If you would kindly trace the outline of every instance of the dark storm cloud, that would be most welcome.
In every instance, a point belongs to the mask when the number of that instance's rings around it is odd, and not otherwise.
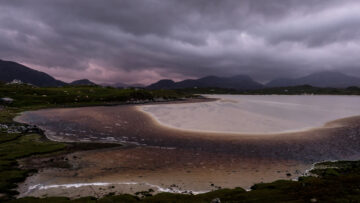
[[[279,76],[294,76],[322,70],[337,70],[350,73],[358,73],[357,66],[360,61],[357,56],[360,50],[360,3],[355,0],[306,0],[302,1],[294,0],[200,0],[196,1],[184,0],[148,0],[144,1],[136,0],[119,1],[111,0],[104,1],[90,0],[14,0],[10,1],[0,0],[0,58],[16,60],[45,71],[62,79],[69,80],[86,77],[99,82],[150,82],[162,78],[170,78],[181,79],[187,77],[198,77],[211,74],[220,75],[248,74],[260,80],[266,80]]]

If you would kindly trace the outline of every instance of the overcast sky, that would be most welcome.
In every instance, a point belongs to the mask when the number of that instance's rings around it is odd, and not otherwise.
[[[97,82],[151,83],[159,79],[168,78],[179,80],[186,78],[194,78],[210,75],[228,76],[239,74],[247,74],[259,81],[265,81],[278,77],[294,77],[324,70],[333,70],[360,76],[360,0],[354,0],[141,0],[0,0],[0,59],[13,60],[50,74],[59,79],[70,81],[77,79],[87,78]]]

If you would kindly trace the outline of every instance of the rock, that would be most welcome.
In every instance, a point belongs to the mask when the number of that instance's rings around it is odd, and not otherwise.
[[[4,124],[0,124],[0,129],[8,129],[9,127],[8,126]]]
[[[221,203],[221,202],[220,198],[216,198],[212,200],[211,203]]]
[[[44,132],[39,128],[33,125],[13,125],[15,124],[8,125],[4,124],[0,124],[0,130],[4,130],[8,133],[10,134],[17,133],[36,133],[40,134]]]
[[[23,132],[28,133],[38,133],[40,134],[44,132],[41,130],[41,129],[34,125],[30,125],[26,126],[26,127]]]

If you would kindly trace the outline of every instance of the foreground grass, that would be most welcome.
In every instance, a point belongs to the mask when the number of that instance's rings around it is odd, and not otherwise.
[[[25,170],[19,169],[18,164],[16,160],[22,158],[27,157],[32,155],[49,153],[65,149],[66,144],[52,142],[45,139],[40,134],[28,133],[8,133],[6,129],[0,129],[0,199],[6,200],[17,194],[13,189],[17,186],[16,183],[23,181],[29,174],[35,172],[31,170]],[[7,125],[20,126],[20,124],[17,124],[12,121],[12,118],[16,115],[17,111],[13,108],[8,109],[0,110],[0,123]]]
[[[24,170],[18,169],[18,166],[16,160],[17,159],[37,154],[41,154],[53,152],[61,150],[65,148],[65,144],[45,141],[40,141],[40,135],[36,134],[30,134],[26,135],[22,135],[13,140],[1,143],[0,146],[0,192],[8,196],[18,194],[14,191],[10,189],[16,187],[15,183],[22,181],[26,178],[29,173],[34,171],[28,170]]]

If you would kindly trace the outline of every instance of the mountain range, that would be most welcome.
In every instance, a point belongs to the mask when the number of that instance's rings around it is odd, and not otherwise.
[[[266,84],[267,87],[285,87],[289,86],[310,85],[316,87],[324,87],[345,88],[351,86],[359,86],[360,88],[360,78],[355,77],[346,75],[342,73],[329,71],[322,71],[324,72],[319,72],[308,75],[303,77],[291,79],[289,78],[281,78],[273,80]]]
[[[272,87],[284,87],[304,85],[310,85],[316,87],[323,87],[344,88],[352,86],[356,86],[360,87],[360,78],[344,74],[339,72],[327,71],[323,71],[310,74],[306,76],[297,78],[280,78],[272,80],[266,84],[262,84],[253,80],[252,78],[246,75],[240,75],[229,77],[208,76],[198,79],[189,79],[178,82],[169,79],[161,80],[144,88],[153,89],[171,89],[194,88],[220,88],[242,90],[251,90]],[[25,83],[29,83],[37,86],[44,87],[48,86],[52,87],[68,85],[68,83],[58,80],[47,74],[30,68],[16,62],[0,60],[0,81],[5,82],[10,82],[14,80],[20,80]],[[69,85],[95,85],[97,84],[87,79],[72,81]],[[125,87],[144,87],[142,84],[136,84],[130,85],[122,83],[116,83],[114,84],[107,84],[102,86]]]
[[[43,87],[46,86],[61,86],[66,85],[66,83],[59,80],[57,80],[51,76],[45,73],[31,69],[25,66],[15,62],[10,61],[6,61],[0,60],[0,81],[5,82],[10,82],[16,79],[21,81],[25,83],[29,83],[34,85]]]
[[[155,83],[148,86],[147,88],[152,89],[171,89],[194,88],[223,88],[230,89],[245,90],[260,89],[265,86],[255,81],[248,76],[244,75],[238,75],[231,77],[225,77],[209,76],[198,79],[192,79],[184,80],[179,82],[175,82],[171,80],[161,80]]]
[[[74,81],[70,83],[68,83],[58,80],[47,74],[30,68],[24,65],[14,62],[10,61],[0,60],[0,81],[7,83],[11,82],[14,80],[19,80],[24,83],[28,83],[36,86],[43,87],[55,87],[67,85],[97,85],[97,84],[87,79],[83,79]],[[124,87],[144,87],[140,84],[136,84],[130,85],[122,83],[117,83],[113,84],[108,84],[103,86]]]
[[[327,71],[323,71],[321,72],[317,72],[303,77],[295,78],[281,78],[275,79],[265,84],[259,83],[253,80],[248,76],[244,75],[240,75],[232,77],[222,77],[210,76],[202,78],[195,80],[186,80],[178,82],[175,82],[171,80],[161,80],[155,83],[148,86],[149,89],[170,89],[193,88],[226,88],[240,90],[249,90],[265,88],[276,87],[288,87],[293,86],[308,85],[316,87],[325,87],[340,88],[344,88],[352,86],[356,86],[360,87],[360,78],[352,76],[347,75],[339,72]]]

